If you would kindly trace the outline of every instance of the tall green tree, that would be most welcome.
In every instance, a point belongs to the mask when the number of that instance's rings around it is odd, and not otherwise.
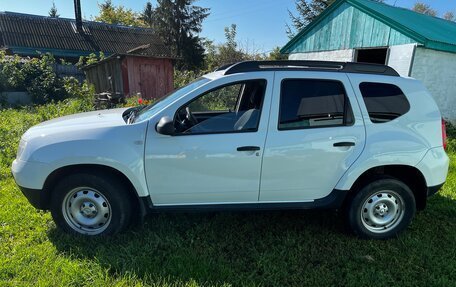
[[[138,14],[131,9],[125,7],[121,5],[117,6],[113,5],[111,0],[106,0],[103,2],[98,4],[100,11],[99,15],[94,18],[95,21],[104,22],[104,23],[121,25],[130,26],[142,26],[143,24],[139,18]]]
[[[154,13],[154,27],[166,44],[172,48],[177,55],[181,57],[177,64],[178,68],[191,69],[197,69],[202,66],[204,59],[204,50],[201,39],[198,35],[202,30],[202,24],[209,14],[210,9],[192,5],[196,0],[157,0],[157,6]]]
[[[413,7],[412,10],[416,12],[432,16],[437,16],[437,11],[430,6],[429,4],[422,2],[416,2]]]
[[[54,1],[53,0],[51,8],[48,13],[50,17],[54,18],[58,18],[60,15],[59,16],[58,11],[57,9]]]
[[[237,62],[245,60],[247,58],[245,53],[240,49],[236,39],[237,33],[237,24],[233,24],[229,27],[225,27],[225,34],[226,42],[218,47],[218,51],[217,60],[219,66]]]
[[[145,26],[150,27],[152,28],[154,23],[154,9],[152,3],[149,1],[148,1],[145,6],[143,10],[140,15],[140,19],[143,21]]]
[[[301,30],[314,20],[317,17],[327,8],[337,0],[295,0],[295,3],[297,14],[294,14],[292,11],[288,10],[289,15],[291,20],[291,25],[287,24],[286,29],[287,35],[291,38],[295,36],[295,34]],[[372,0],[378,2],[384,2],[384,0]]]

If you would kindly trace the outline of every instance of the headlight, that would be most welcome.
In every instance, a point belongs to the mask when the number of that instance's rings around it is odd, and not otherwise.
[[[17,154],[16,158],[19,159],[20,159],[26,147],[27,143],[27,142],[21,139],[18,147]]]

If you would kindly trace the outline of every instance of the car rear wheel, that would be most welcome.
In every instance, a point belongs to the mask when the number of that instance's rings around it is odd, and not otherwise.
[[[416,212],[416,205],[413,193],[408,186],[399,180],[389,178],[377,180],[367,185],[356,194],[351,202],[348,212],[348,222],[354,233],[363,238],[372,239],[388,239],[396,236],[407,228],[411,222]]]
[[[123,230],[128,226],[131,216],[131,202],[128,191],[124,184],[113,177],[113,179],[106,174],[86,174],[82,173],[68,176],[60,181],[56,186],[53,193],[51,205],[51,212],[54,220],[60,228],[69,233],[90,236],[94,236],[113,235]]]

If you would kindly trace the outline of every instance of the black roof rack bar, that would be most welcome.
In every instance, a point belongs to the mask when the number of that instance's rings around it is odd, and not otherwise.
[[[217,68],[215,71],[220,71],[225,70],[230,67],[237,64],[238,63],[229,63],[231,64],[226,64]]]
[[[217,71],[225,70],[225,75],[240,73],[260,71],[283,70],[294,70],[305,69],[315,71],[334,71],[348,73],[360,73],[393,76],[399,77],[400,75],[391,67],[385,65],[361,63],[347,62],[314,61],[306,61],[286,60],[284,61],[246,61],[224,66],[217,69]]]

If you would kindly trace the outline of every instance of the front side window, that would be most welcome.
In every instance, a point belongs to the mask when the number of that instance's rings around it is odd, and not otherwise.
[[[364,100],[370,119],[374,123],[383,123],[391,121],[407,113],[410,109],[410,105],[406,97],[400,88],[391,84],[365,82],[360,84],[360,90]]]
[[[150,118],[157,112],[161,109],[185,95],[193,90],[198,88],[210,81],[209,79],[202,77],[172,92],[158,101],[140,110],[136,116],[134,122],[140,122],[146,120]]]
[[[353,122],[353,114],[342,83],[337,81],[325,80],[303,79],[289,79],[282,81],[279,123],[279,130],[286,130],[351,125]]]
[[[180,108],[175,115],[175,126],[177,133],[182,135],[240,132],[252,132],[257,131],[266,88],[266,80],[248,80],[250,81],[239,82],[217,88],[198,97]]]

